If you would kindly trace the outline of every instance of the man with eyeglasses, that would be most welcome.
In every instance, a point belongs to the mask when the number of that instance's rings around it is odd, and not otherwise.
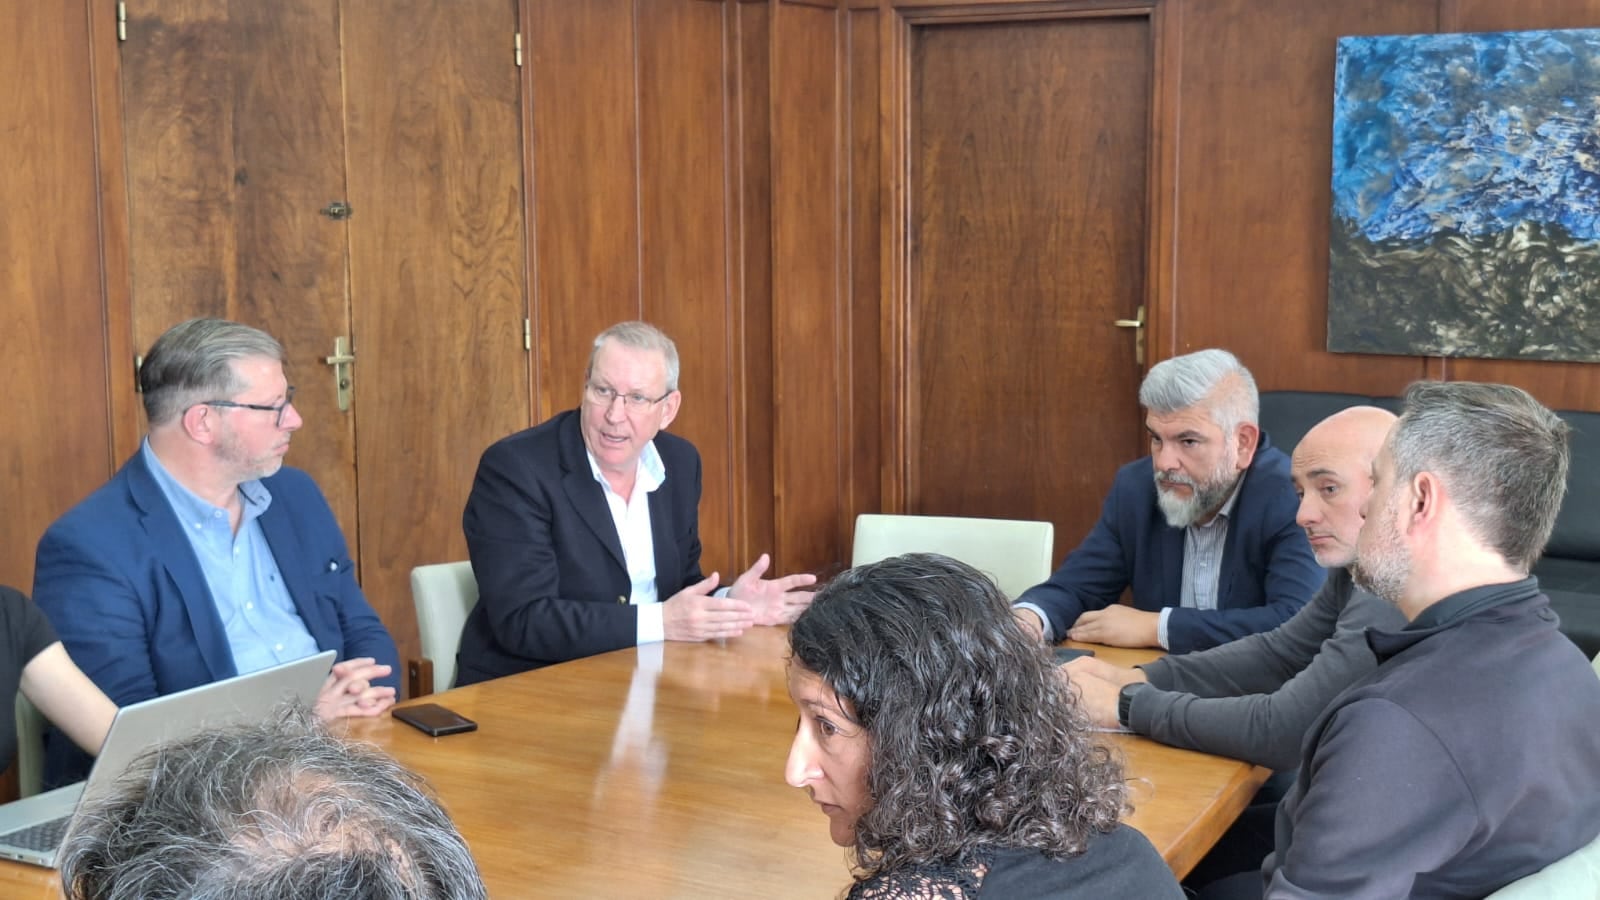
[[[302,424],[283,370],[281,344],[256,328],[217,319],[194,319],[170,328],[151,347],[138,375],[150,430],[141,447],[113,478],[50,526],[38,544],[34,594],[74,661],[116,704],[125,705],[334,649],[340,658],[316,706],[324,717],[377,715],[393,703],[399,667],[395,644],[356,583],[345,540],[322,493],[305,473],[282,465],[292,434]],[[86,772],[88,759],[59,735],[50,735],[46,780],[65,784]]]
[[[480,598],[464,625],[458,658],[458,686],[613,650],[667,640],[697,641],[738,636],[752,625],[788,624],[810,603],[810,574],[764,579],[770,560],[767,554],[721,590],[719,573],[701,574],[698,511],[702,481],[700,456],[690,442],[664,431],[680,410],[678,353],[663,332],[642,322],[625,322],[604,330],[594,341],[579,407],[499,441],[485,450],[462,518]]]

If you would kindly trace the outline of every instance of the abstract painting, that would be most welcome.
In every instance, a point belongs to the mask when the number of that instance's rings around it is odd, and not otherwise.
[[[1338,45],[1335,82],[1328,343],[1331,351],[1414,355],[1600,361],[1600,29],[1342,38]]]

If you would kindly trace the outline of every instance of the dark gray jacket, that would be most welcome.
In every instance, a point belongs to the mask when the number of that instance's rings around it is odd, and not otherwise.
[[[1128,717],[1133,730],[1167,744],[1240,759],[1275,769],[1289,770],[1298,765],[1303,738],[1313,721],[1335,696],[1377,666],[1363,633],[1369,626],[1398,631],[1406,622],[1397,607],[1355,587],[1347,570],[1331,569],[1327,580],[1308,605],[1280,627],[1194,654],[1171,655],[1143,667],[1151,685],[1135,694]]]

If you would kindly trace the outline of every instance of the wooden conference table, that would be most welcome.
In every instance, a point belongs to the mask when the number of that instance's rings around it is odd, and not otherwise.
[[[480,723],[478,731],[434,739],[387,717],[348,722],[348,734],[377,744],[429,779],[464,834],[495,898],[641,897],[664,898],[753,897],[832,898],[849,882],[845,851],[830,842],[825,818],[802,791],[785,785],[782,774],[797,715],[784,687],[785,630],[762,627],[726,644],[661,644],[616,652],[428,697]],[[1129,822],[1146,834],[1180,876],[1192,867],[1247,803],[1268,772],[1241,762],[1164,746],[1133,735],[1105,735],[1125,757],[1135,810]],[[20,864],[0,863],[0,897],[59,897],[53,873]],[[1149,660],[1156,652],[1097,648],[1101,659],[1126,664]]]

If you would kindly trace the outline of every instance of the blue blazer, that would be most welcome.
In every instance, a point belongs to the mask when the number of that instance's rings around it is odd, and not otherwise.
[[[602,488],[590,468],[580,429],[580,411],[571,410],[496,442],[484,452],[464,511],[463,526],[480,598],[465,622],[458,657],[458,686],[636,645],[638,608],[627,603],[632,590],[620,540]],[[664,483],[648,497],[658,594],[663,602],[684,587],[701,580],[698,508],[702,485],[700,456],[690,442],[662,431],[653,439],[666,471]]]
[[[138,451],[111,480],[56,521],[38,543],[33,593],[77,665],[118,705],[130,704],[237,675],[233,656],[202,570],[179,519]],[[287,467],[261,482],[272,495],[271,505],[258,520],[302,621],[321,650],[337,650],[340,659],[368,656],[392,667],[394,674],[378,683],[397,686],[400,669],[395,643],[355,582],[353,564],[339,526],[316,484],[303,471]],[[55,747],[71,742],[52,738],[51,774],[62,774]]]
[[[1203,649],[1279,626],[1307,603],[1326,578],[1296,520],[1298,500],[1291,481],[1289,457],[1272,446],[1265,432],[1245,475],[1229,521],[1218,585],[1217,610],[1173,609],[1168,621],[1169,651],[1179,653]],[[1169,526],[1158,507],[1151,458],[1147,456],[1119,469],[1096,526],[1047,581],[1024,592],[1016,601],[1036,604],[1047,613],[1052,633],[1063,636],[1081,614],[1118,602],[1125,589],[1131,588],[1133,607],[1152,612],[1180,603],[1185,530]]]

